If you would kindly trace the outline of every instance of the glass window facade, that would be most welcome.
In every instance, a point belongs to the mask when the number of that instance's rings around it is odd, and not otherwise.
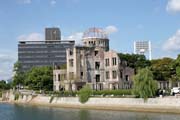
[[[56,65],[58,66],[66,63],[66,49],[68,48],[72,48],[74,45],[74,41],[64,41],[66,42],[60,41],[49,41],[51,42],[45,41],[26,41],[22,42],[21,40],[18,45],[18,61],[21,63],[23,71],[31,70],[30,69],[34,66],[38,66],[36,67],[43,66],[51,66]]]

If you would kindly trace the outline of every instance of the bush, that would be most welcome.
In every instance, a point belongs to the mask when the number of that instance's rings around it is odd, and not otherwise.
[[[52,102],[54,98],[54,96],[51,96],[49,103],[53,103]]]
[[[89,98],[92,94],[92,92],[91,88],[87,85],[83,87],[78,93],[79,97],[79,101],[82,103],[83,103],[87,102]]]
[[[15,93],[15,97],[14,100],[18,100],[19,98],[19,93]]]
[[[2,96],[2,91],[0,91],[0,99]]]
[[[99,91],[93,91],[93,95],[104,95],[102,96],[110,95],[119,96],[128,95],[132,95],[132,90],[103,90]]]
[[[56,97],[75,97],[77,93],[78,92],[70,91],[45,91],[43,92],[47,95],[51,95],[50,96],[52,95]],[[37,92],[36,91],[36,93],[37,93]]]
[[[70,97],[68,96],[75,97],[77,93],[78,92],[69,91],[64,91],[62,95],[65,97]]]

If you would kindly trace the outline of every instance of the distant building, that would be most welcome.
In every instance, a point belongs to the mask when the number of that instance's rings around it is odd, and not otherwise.
[[[81,89],[83,85],[87,84],[91,86],[91,88],[95,90],[112,89],[128,89],[132,88],[132,77],[134,74],[134,69],[127,67],[126,62],[122,61],[121,60],[118,55],[115,51],[109,50],[109,40],[106,34],[102,29],[94,28],[90,28],[89,30],[84,33],[83,40],[84,46],[76,46],[72,48],[68,48],[66,51],[67,58],[66,64],[67,62],[66,69],[55,69],[53,72],[53,77],[54,89],[55,91],[64,90],[62,89],[68,90],[72,89],[74,91]]]
[[[152,59],[152,55],[151,42],[149,41],[135,41],[134,44],[134,54],[139,54],[147,56],[148,54],[148,59],[151,60]]]
[[[59,66],[66,63],[66,50],[67,48],[71,48],[74,46],[75,42],[76,41],[68,41],[54,40],[50,39],[52,40],[38,41],[19,41],[18,46],[18,61],[21,63],[23,71],[25,71],[29,70],[34,66],[38,67],[41,66],[52,66],[54,65]],[[57,31],[59,30],[57,29],[56,29]],[[58,40],[60,38],[59,36]],[[58,31],[57,33],[59,34]]]
[[[61,65],[66,63],[66,49],[74,46],[74,41],[54,41],[50,40],[52,41],[20,41],[18,45],[18,61],[21,63],[23,71],[27,71],[28,70],[34,66],[46,66]]]
[[[45,28],[45,40],[61,40],[61,33],[59,28]]]

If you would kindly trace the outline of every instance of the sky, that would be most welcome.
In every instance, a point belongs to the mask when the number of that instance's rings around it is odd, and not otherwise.
[[[44,29],[47,27],[59,27],[61,30],[63,40],[64,39],[75,39],[77,44],[81,44],[81,38],[84,31],[91,27],[96,27],[104,29],[108,34],[110,41],[110,48],[118,52],[127,53],[133,53],[133,42],[141,40],[150,40],[152,44],[152,58],[154,59],[166,57],[170,57],[175,58],[180,52],[180,0],[0,0],[0,42],[1,40],[0,49],[0,80],[5,79],[11,78],[13,73],[13,65],[16,60],[17,62],[17,47],[18,41],[23,40],[44,40]]]

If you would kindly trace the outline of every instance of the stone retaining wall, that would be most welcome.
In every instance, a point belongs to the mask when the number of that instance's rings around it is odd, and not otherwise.
[[[149,98],[145,103],[143,99],[139,98],[90,98],[85,104],[81,104],[78,97],[53,97],[47,96],[37,95],[39,96],[26,95],[20,96],[18,100],[15,101],[14,99],[14,95],[10,95],[9,102],[22,103],[26,103],[34,105],[43,105],[59,107],[63,107],[82,108],[103,109],[116,110],[121,110],[140,111],[144,111],[159,112],[163,112],[180,113],[180,98],[175,97],[171,96],[172,97],[156,98]],[[51,100],[52,98],[52,102]]]
[[[90,105],[95,106],[140,106],[159,107],[157,106],[162,107],[180,107],[180,98],[171,97],[169,98],[149,98],[145,103],[143,99],[139,98],[90,98],[85,104],[81,104],[78,97],[54,97],[51,103],[51,104],[66,105],[64,104],[70,105],[74,105],[87,106],[85,105],[92,106]],[[44,104],[50,103],[50,101],[51,97],[43,96],[38,96],[31,101],[33,103],[46,103]]]

